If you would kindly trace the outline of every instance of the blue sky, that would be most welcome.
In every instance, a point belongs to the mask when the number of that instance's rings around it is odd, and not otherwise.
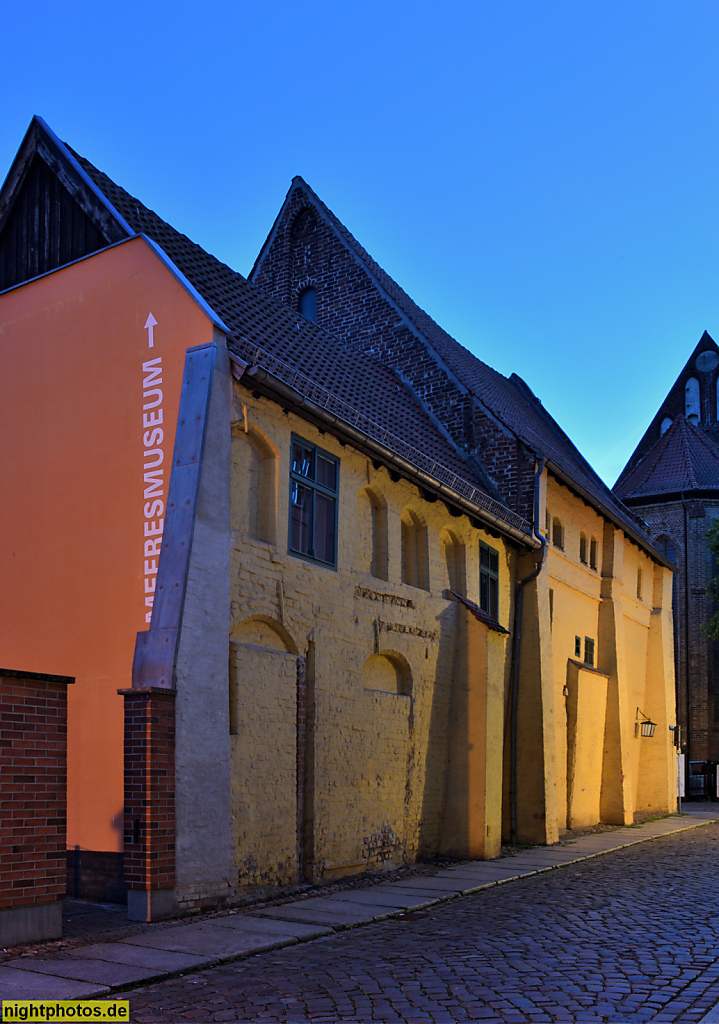
[[[0,72],[0,174],[4,177],[33,113],[43,116],[58,135],[181,230],[242,273],[248,272],[295,173],[303,176],[385,269],[451,334],[502,373],[520,373],[606,481],[612,484],[705,328],[719,340],[717,140],[719,5],[710,2],[505,0],[433,3],[366,0],[361,4],[307,3],[131,2],[115,7],[71,0],[63,6],[39,0],[31,7],[5,10],[5,47]]]

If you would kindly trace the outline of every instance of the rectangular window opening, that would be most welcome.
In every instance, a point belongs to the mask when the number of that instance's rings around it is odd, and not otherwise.
[[[292,436],[290,476],[290,498],[289,549],[291,553],[334,567],[336,562],[337,502],[339,478],[339,460],[335,457],[298,437]]]
[[[585,636],[584,645],[584,661],[586,665],[594,667],[595,661],[595,643],[594,639]]]
[[[499,568],[499,552],[485,544],[481,541],[479,546],[480,562],[480,608],[496,620],[498,616]]]

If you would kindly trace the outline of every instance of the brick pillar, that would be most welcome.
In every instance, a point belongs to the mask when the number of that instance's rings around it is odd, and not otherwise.
[[[65,894],[66,823],[67,687],[74,678],[0,669],[0,947],[60,938],[62,930],[62,901]]]
[[[118,690],[124,697],[125,727],[124,740],[125,837],[124,842],[124,859],[125,881],[128,891],[128,917],[133,920],[152,921],[172,916],[174,910],[175,850],[175,690],[155,687]]]

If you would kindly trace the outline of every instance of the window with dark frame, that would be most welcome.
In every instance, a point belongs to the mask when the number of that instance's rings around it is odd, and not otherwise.
[[[581,637],[575,635],[574,654],[575,658],[581,658],[582,648]]]
[[[339,480],[339,461],[336,457],[293,435],[291,444],[289,552],[330,566],[336,566],[337,500]]]
[[[480,608],[494,619],[498,619],[499,564],[499,552],[480,541],[479,549],[480,559]]]
[[[584,661],[587,666],[594,667],[595,651],[595,643],[594,639],[585,636],[584,645]]]

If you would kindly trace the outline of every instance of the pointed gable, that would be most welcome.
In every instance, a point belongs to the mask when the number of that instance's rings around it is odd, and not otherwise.
[[[708,438],[705,432],[687,420],[683,415],[679,415],[645,455],[616,487],[617,494],[624,501],[630,503],[646,503],[648,499],[661,497],[665,501],[669,495],[687,494],[719,489],[719,447]]]
[[[449,335],[384,271],[301,177],[295,177],[279,214],[251,272],[249,279],[268,292],[295,305],[304,282],[317,285],[317,322],[362,351],[372,354],[401,374],[430,413],[440,423],[466,458],[481,458],[504,502],[529,519],[533,514],[534,454],[543,455],[555,476],[574,489],[642,544],[647,544],[640,527],[604,483],[524,381],[514,373],[509,379],[476,357]],[[297,234],[297,225],[304,224],[310,210],[319,224],[311,239]]]
[[[623,483],[642,459],[647,455],[670,425],[679,417],[686,416],[690,423],[698,427],[715,443],[719,443],[719,347],[705,330],[698,343],[621,473],[614,487],[615,493],[620,494]]]
[[[131,234],[131,229],[99,193],[70,152],[40,118],[34,118],[0,193],[0,292],[95,252]]]
[[[76,180],[93,196],[98,210],[105,212],[124,235],[141,234],[156,244],[227,327],[231,349],[251,364],[264,367],[295,390],[344,421],[352,424],[420,471],[470,500],[481,517],[483,510],[525,538],[532,533],[530,525],[505,505],[479,462],[466,462],[443,430],[394,371],[372,357],[340,343],[337,338],[249,283],[245,278],[194,243],[74,151],[51,136]],[[13,190],[12,173],[3,192],[7,199]],[[413,479],[418,473],[407,470]]]

